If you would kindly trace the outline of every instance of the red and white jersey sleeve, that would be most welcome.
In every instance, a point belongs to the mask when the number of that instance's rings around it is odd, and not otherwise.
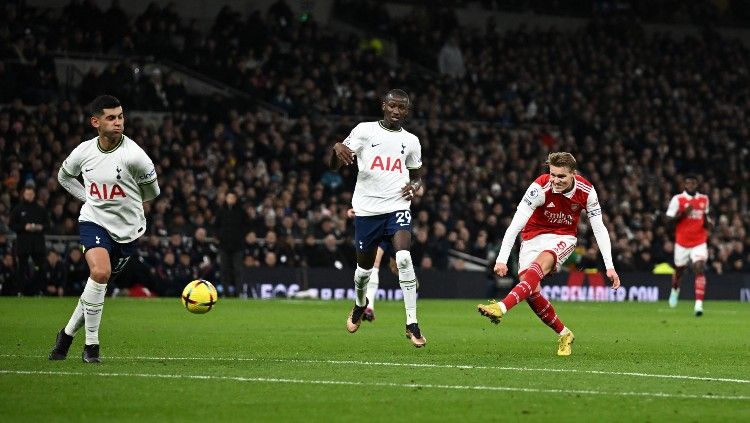
[[[535,209],[544,203],[544,194],[543,187],[536,181],[530,185],[519,204],[510,225],[506,231],[503,238],[500,251],[495,263],[502,263],[506,264],[513,246],[518,235],[527,223],[529,219],[533,214]]]
[[[684,247],[689,248],[694,247],[707,242],[708,233],[704,225],[706,217],[709,211],[709,200],[708,196],[698,193],[691,196],[686,192],[673,196],[669,204],[666,215],[673,218],[686,209],[688,205],[692,206],[691,212],[686,216],[677,222],[675,230],[675,239],[676,243]]]
[[[603,219],[601,207],[596,190],[592,187],[587,200],[587,214],[598,246],[605,264],[605,269],[614,269],[614,266],[611,251],[611,240],[607,229],[603,222]]]

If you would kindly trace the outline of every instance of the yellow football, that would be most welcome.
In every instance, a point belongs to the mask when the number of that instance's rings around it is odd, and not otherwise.
[[[209,282],[205,280],[194,280],[187,284],[182,293],[181,297],[181,301],[183,305],[189,312],[197,314],[204,314],[211,310],[217,302],[218,298],[217,292],[214,286]]]

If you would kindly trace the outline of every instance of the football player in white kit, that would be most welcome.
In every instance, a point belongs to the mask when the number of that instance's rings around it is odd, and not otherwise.
[[[98,136],[79,144],[64,161],[58,173],[58,181],[70,193],[84,203],[80,211],[79,222],[80,240],[90,272],[90,276],[68,323],[57,335],[56,343],[49,355],[49,360],[62,360],[66,358],[75,333],[85,324],[86,330],[82,360],[87,363],[99,363],[100,359],[98,334],[107,284],[120,274],[136,251],[136,240],[146,231],[146,220],[142,203],[157,197],[160,193],[155,168],[150,158],[138,144],[123,134],[124,126],[124,116],[122,106],[117,98],[107,95],[101,95],[90,104],[90,123],[98,131]],[[82,174],[83,185],[76,179]]]
[[[409,249],[411,240],[411,199],[422,186],[421,175],[421,148],[418,138],[404,129],[402,125],[409,111],[410,101],[408,96],[403,90],[390,90],[382,101],[383,120],[359,123],[345,140],[334,145],[329,164],[333,170],[356,162],[359,170],[352,201],[355,217],[355,244],[357,263],[354,278],[356,295],[355,304],[347,320],[347,330],[351,333],[357,332],[368,304],[366,292],[379,243],[384,240],[390,240],[393,246],[406,312],[406,336],[417,349],[427,343],[417,323],[416,302],[418,285]]]

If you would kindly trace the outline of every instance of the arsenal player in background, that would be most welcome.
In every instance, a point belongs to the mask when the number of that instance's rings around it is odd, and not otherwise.
[[[672,281],[672,288],[668,304],[673,308],[677,306],[681,280],[689,262],[692,262],[692,268],[695,275],[695,301],[694,312],[696,316],[703,316],[703,301],[705,293],[706,278],[704,272],[705,264],[708,257],[707,243],[708,233],[711,223],[708,216],[709,206],[709,197],[697,192],[698,181],[695,175],[687,175],[684,179],[684,185],[685,191],[672,197],[667,210],[666,215],[675,227],[674,263],[676,268]]]
[[[558,356],[570,356],[574,335],[559,319],[550,303],[541,293],[540,282],[545,276],[559,267],[574,251],[577,241],[578,222],[582,211],[586,211],[605,264],[607,276],[612,282],[612,288],[617,289],[621,284],[613,264],[611,252],[611,240],[602,218],[602,212],[595,189],[590,182],[577,174],[577,164],[575,158],[566,151],[548,155],[549,173],[538,177],[527,190],[504,236],[494,270],[500,277],[508,273],[508,257],[519,232],[521,232],[522,240],[519,257],[519,282],[506,297],[499,302],[478,305],[478,311],[496,324],[514,306],[525,300],[542,321],[558,333]]]

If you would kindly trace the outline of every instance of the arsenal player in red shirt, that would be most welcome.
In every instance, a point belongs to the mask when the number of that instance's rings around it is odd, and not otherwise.
[[[695,275],[695,301],[694,312],[696,316],[701,316],[703,312],[703,301],[705,293],[706,278],[704,273],[705,263],[708,257],[707,243],[708,233],[711,223],[708,216],[709,206],[709,199],[706,195],[697,192],[698,181],[694,175],[687,175],[684,179],[685,191],[672,197],[667,210],[666,215],[675,226],[675,240],[674,257],[675,271],[672,281],[672,288],[668,304],[673,308],[677,306],[681,280],[689,262],[692,262],[692,268]]]
[[[570,355],[574,335],[560,320],[548,300],[541,295],[540,282],[544,276],[558,268],[574,251],[577,241],[577,226],[582,211],[586,212],[604,260],[608,278],[612,281],[613,290],[621,285],[612,261],[610,236],[602,220],[602,212],[595,189],[590,182],[577,174],[577,164],[575,158],[566,151],[548,155],[549,174],[539,176],[528,188],[504,236],[494,270],[500,277],[508,273],[507,259],[520,231],[522,238],[519,260],[519,275],[521,280],[501,302],[478,305],[478,311],[496,324],[514,306],[525,300],[542,321],[559,334],[557,355],[564,356]]]

